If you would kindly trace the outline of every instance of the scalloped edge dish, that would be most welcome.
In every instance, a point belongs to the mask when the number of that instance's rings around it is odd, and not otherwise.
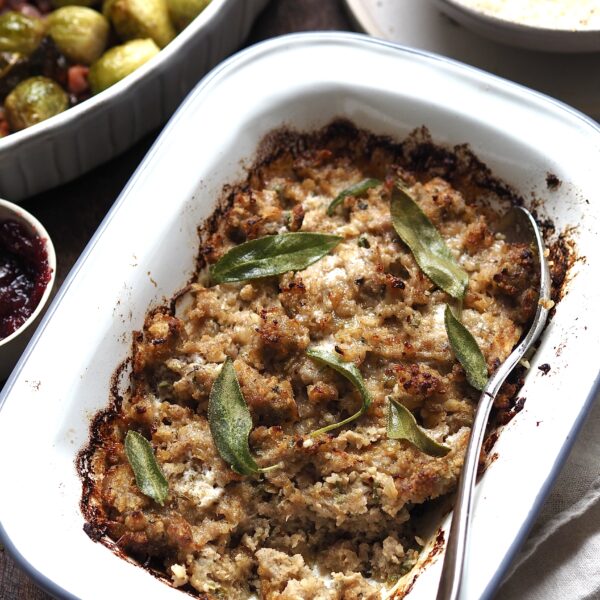
[[[240,181],[255,157],[258,144],[267,133],[284,125],[301,130],[315,130],[341,116],[374,133],[402,139],[416,127],[427,125],[436,144],[465,144],[499,176],[533,204],[540,218],[553,220],[557,232],[567,231],[580,259],[571,267],[565,293],[533,359],[520,396],[527,399],[523,410],[505,426],[494,448],[494,458],[476,489],[471,558],[462,599],[490,598],[523,539],[568,452],[598,390],[597,349],[600,345],[600,316],[581,308],[600,303],[597,273],[600,268],[600,209],[595,166],[600,159],[600,126],[570,107],[520,86],[447,59],[353,33],[312,33],[285,36],[251,47],[220,65],[196,87],[165,129],[120,196],[62,288],[0,397],[0,455],[4,457],[0,472],[6,493],[0,495],[0,536],[8,551],[37,583],[58,598],[105,598],[111,595],[182,599],[182,594],[87,537],[80,508],[81,484],[74,461],[87,442],[91,416],[108,404],[114,370],[130,353],[131,331],[141,328],[148,307],[160,304],[187,283],[196,266],[197,226],[212,214],[225,184]],[[402,583],[410,600],[435,598],[448,522],[444,519],[418,578]],[[549,186],[549,173],[561,184]],[[22,424],[28,423],[25,441]]]
[[[64,112],[34,126],[0,139],[0,195],[14,201],[18,201],[71,180],[123,152],[150,131],[157,128],[169,118],[186,95],[205,73],[240,46],[246,37],[255,18],[266,5],[269,0],[213,0],[200,15],[154,58],[127,77],[99,94]]]

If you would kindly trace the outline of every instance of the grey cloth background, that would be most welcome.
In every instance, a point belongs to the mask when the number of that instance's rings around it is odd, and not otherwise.
[[[600,600],[600,397],[598,397],[565,465],[560,474],[554,487],[542,508],[538,519],[497,594],[494,600]]]

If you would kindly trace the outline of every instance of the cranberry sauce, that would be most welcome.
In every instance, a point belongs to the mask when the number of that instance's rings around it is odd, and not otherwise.
[[[38,235],[31,235],[23,225],[13,220],[0,221],[0,340],[6,338],[19,328],[35,310],[43,295],[46,287],[51,278],[51,269],[49,268],[47,252],[43,241]]]

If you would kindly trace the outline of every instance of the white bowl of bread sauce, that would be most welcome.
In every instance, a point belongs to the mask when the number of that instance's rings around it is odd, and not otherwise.
[[[600,52],[600,0],[433,0],[439,9],[452,19],[479,34],[499,42],[532,50],[563,53]]]

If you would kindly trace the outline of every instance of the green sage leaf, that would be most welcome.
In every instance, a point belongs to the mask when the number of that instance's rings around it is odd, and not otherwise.
[[[221,457],[230,465],[233,470],[242,475],[253,475],[272,468],[260,469],[249,451],[248,437],[252,427],[252,419],[238,382],[232,360],[227,358],[220,372],[211,389],[208,406],[208,421],[213,440]]]
[[[211,279],[216,283],[235,282],[271,276],[304,269],[324,256],[344,238],[338,236],[307,232],[296,232],[263,237],[240,244],[229,251],[215,264],[210,269]]]
[[[455,298],[462,298],[468,285],[468,276],[466,272],[455,260],[441,235],[418,205],[402,187],[395,185],[392,191],[391,206],[391,213],[393,225],[400,238],[410,249],[417,263],[423,272],[440,288]]]
[[[387,425],[387,436],[392,439],[403,439],[410,442],[425,454],[436,457],[441,457],[446,455],[450,451],[450,447],[439,443],[426,434],[424,430],[418,425],[414,416],[407,408],[392,398],[388,397],[389,403]]]
[[[133,430],[129,430],[126,435],[124,445],[127,458],[131,466],[135,476],[136,483],[141,492],[154,500],[162,506],[168,494],[168,483],[157,462],[151,445],[145,437]]]
[[[309,435],[315,436],[343,426],[353,421],[366,412],[372,402],[371,396],[365,384],[359,369],[352,363],[343,361],[334,353],[318,348],[310,348],[306,350],[306,354],[317,361],[332,368],[348,380],[359,390],[362,400],[362,407],[358,412],[340,422],[329,425],[313,432]]]
[[[328,216],[332,216],[335,209],[338,205],[342,203],[345,198],[349,196],[360,196],[370,189],[381,184],[381,181],[374,179],[363,179],[363,180],[345,189],[337,195],[333,201],[329,205],[326,212]]]
[[[485,359],[481,350],[477,342],[473,336],[468,330],[456,317],[453,313],[450,307],[446,304],[445,315],[445,325],[448,337],[452,348],[455,355],[465,370],[467,379],[470,384],[478,390],[483,390],[488,380],[488,371]]]

